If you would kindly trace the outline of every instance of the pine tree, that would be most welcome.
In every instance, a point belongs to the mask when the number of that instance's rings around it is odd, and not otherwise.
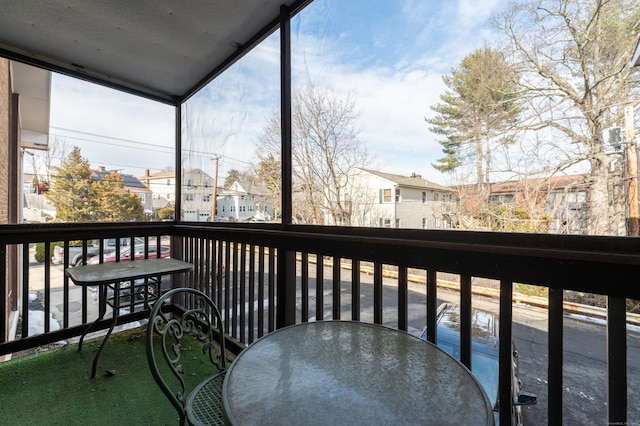
[[[101,222],[121,222],[140,221],[145,219],[144,210],[139,197],[135,194],[130,193],[125,187],[124,182],[120,174],[116,171],[112,171],[103,177],[101,181],[96,182],[97,191],[99,198],[98,205],[97,220]]]
[[[56,216],[59,221],[72,222],[90,222],[95,221],[96,214],[98,207],[96,193],[96,182],[91,179],[91,172],[88,160],[82,157],[78,147],[74,147],[68,157],[58,166],[54,167],[54,181],[50,190],[46,192],[46,196],[56,209]]]

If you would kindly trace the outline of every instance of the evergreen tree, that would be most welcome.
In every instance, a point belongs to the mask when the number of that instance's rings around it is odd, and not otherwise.
[[[470,159],[474,160],[476,171],[476,182],[479,186],[488,182],[491,169],[491,148],[494,143],[512,143],[512,138],[508,131],[511,123],[521,110],[516,102],[516,90],[518,86],[518,75],[509,64],[501,52],[488,48],[483,48],[475,51],[465,57],[451,75],[444,76],[443,80],[448,89],[440,98],[441,102],[431,107],[437,116],[425,120],[432,125],[431,131],[446,138],[438,142],[442,145],[445,157],[438,159],[434,167],[443,172],[451,171],[465,164],[465,160]]]
[[[97,220],[101,222],[117,222],[140,221],[145,219],[144,210],[139,197],[135,194],[129,192],[125,187],[124,182],[120,174],[116,171],[112,171],[103,177],[101,181],[96,182],[97,191],[99,198],[98,205]]]
[[[60,166],[53,167],[55,180],[50,190],[46,192],[46,196],[56,209],[57,220],[68,222],[88,222],[95,221],[96,213],[98,208],[96,188],[96,182],[91,179],[91,172],[88,160],[82,157],[78,147],[74,147],[68,157],[63,160]]]
[[[88,160],[82,157],[79,147],[74,147],[71,153],[61,162],[60,166],[54,167],[54,178],[53,186],[45,195],[56,209],[58,221],[68,222],[120,222],[145,220],[144,208],[138,196],[129,192],[126,188],[120,174],[114,171],[108,174],[100,181],[92,179],[92,174]]]

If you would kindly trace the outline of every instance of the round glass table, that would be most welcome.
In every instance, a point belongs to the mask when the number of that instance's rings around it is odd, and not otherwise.
[[[223,401],[225,421],[233,425],[290,425],[430,424],[473,425],[494,424],[492,407],[480,384],[463,365],[434,345],[401,331],[373,324],[348,321],[324,321],[299,324],[280,329],[259,339],[238,355],[227,372],[223,387]]]

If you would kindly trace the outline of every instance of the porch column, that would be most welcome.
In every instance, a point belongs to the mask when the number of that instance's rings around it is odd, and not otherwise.
[[[281,5],[280,12],[281,69],[281,166],[282,188],[281,202],[282,208],[282,228],[286,229],[292,222],[292,168],[291,91],[291,48],[290,25],[290,11],[288,7]],[[294,251],[289,251],[287,247],[281,246],[278,250],[277,292],[278,300],[276,314],[276,329],[295,323],[296,317],[295,307],[296,299],[296,260]]]

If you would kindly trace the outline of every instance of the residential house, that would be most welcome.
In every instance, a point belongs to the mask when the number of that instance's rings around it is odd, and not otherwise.
[[[192,221],[205,222],[210,221],[211,217],[212,203],[214,191],[214,179],[203,171],[199,169],[189,169],[183,171],[182,188],[182,193],[183,221]],[[168,171],[155,173],[151,173],[147,170],[144,177],[141,178],[147,188],[151,191],[153,199],[152,205],[154,211],[166,207],[172,207],[175,205],[176,183],[176,175],[174,171]]]
[[[120,174],[126,190],[140,197],[145,213],[152,213],[152,193],[139,179],[132,175],[126,174]],[[105,177],[113,171],[106,170],[104,166],[100,166],[97,170],[91,170],[91,179],[98,181],[102,181]]]
[[[228,189],[224,189],[222,193],[217,199],[216,220],[227,222],[270,222],[274,216],[273,207],[273,202],[271,194],[264,186],[247,182],[235,181]]]
[[[468,229],[478,229],[481,225],[478,219],[489,210],[508,207],[518,209],[522,214],[514,214],[512,220],[545,222],[545,232],[559,234],[586,234],[588,229],[589,209],[589,186],[586,180],[587,175],[578,174],[574,175],[524,179],[487,184],[488,202],[483,208],[482,198],[476,185],[467,185],[455,187],[460,201],[461,224]]]
[[[373,226],[391,228],[435,229],[452,228],[456,226],[457,218],[457,200],[453,190],[444,186],[424,179],[419,175],[405,176],[367,169],[356,169],[348,177],[349,182],[343,196],[343,201],[348,203],[351,216],[351,226]]]

